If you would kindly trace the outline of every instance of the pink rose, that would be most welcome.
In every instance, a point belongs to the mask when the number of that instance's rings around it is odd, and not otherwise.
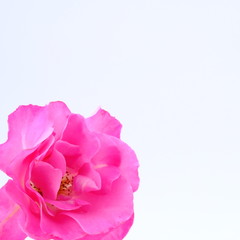
[[[133,192],[137,190],[139,182],[138,173],[138,162],[135,154],[129,146],[120,140],[121,124],[107,112],[101,109],[96,114],[89,118],[85,118],[78,114],[72,114],[65,104],[61,102],[53,102],[44,107],[30,105],[26,106],[21,106],[9,116],[9,132],[7,142],[0,145],[0,168],[11,178],[0,191],[0,239],[21,240],[28,236],[34,239],[41,240],[55,239],[60,240],[120,240],[126,235],[133,222]]]

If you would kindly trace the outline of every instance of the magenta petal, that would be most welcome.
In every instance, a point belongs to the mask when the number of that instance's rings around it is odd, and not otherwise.
[[[91,133],[87,128],[85,123],[85,119],[80,115],[74,114],[72,114],[69,118],[68,124],[63,134],[62,140],[67,142],[71,144],[80,146],[81,152],[82,157],[91,158],[97,151],[99,147],[99,144],[97,139],[94,134]]]
[[[47,199],[46,202],[51,204],[57,208],[61,210],[66,211],[80,209],[86,210],[90,204],[87,202],[80,199],[76,199],[60,200],[51,200]]]
[[[80,115],[72,114],[69,118],[68,124],[63,134],[62,141],[56,142],[56,149],[64,155],[66,160],[67,166],[73,169],[77,170],[84,162],[89,162],[99,149],[99,142],[96,136],[87,129],[84,118]]]
[[[99,151],[97,153],[93,158],[92,161],[95,165],[95,168],[99,168],[99,167],[111,165],[111,166],[115,166],[119,167],[121,163],[121,153],[113,140],[114,140],[114,138],[110,136],[104,135],[100,135],[99,133],[98,137],[100,145]]]
[[[79,240],[121,240],[125,237],[133,223],[134,215],[134,213],[127,221],[123,222],[117,227],[112,229],[108,232],[100,234],[94,235],[87,235],[84,237],[80,239],[76,239]]]
[[[55,199],[59,190],[62,177],[62,173],[60,169],[57,169],[53,167],[49,164],[45,162],[40,161],[35,163],[32,170],[31,180],[36,188],[38,189],[40,193],[42,193],[44,198]]]
[[[83,238],[77,240],[97,240],[95,239],[102,240],[121,240],[125,237],[133,223],[134,215],[134,213],[128,220],[120,224],[118,227],[114,228],[108,232],[106,233],[95,235],[89,235]]]
[[[32,238],[41,240],[43,239],[45,240],[44,235],[40,226],[41,215],[42,207],[41,205],[33,200],[21,189],[11,180],[9,180],[6,185],[6,190],[7,192],[11,197],[21,208],[23,212],[25,217],[23,221],[19,221],[21,226],[27,234],[29,236]],[[40,239],[39,236],[43,236]]]
[[[101,187],[101,179],[100,175],[96,170],[92,168],[90,164],[86,163],[79,171],[79,173],[74,179],[74,189],[75,191],[83,193],[83,192],[87,192],[99,190]]]
[[[88,130],[86,127],[84,118],[80,115],[76,114],[71,114],[69,118],[68,123],[63,134],[62,140],[70,143],[74,145],[80,145],[85,144],[85,143],[90,141],[91,139],[88,138]]]
[[[114,136],[118,138],[120,137],[120,134],[122,126],[120,122],[109,114],[108,112],[102,109],[99,109],[97,113],[91,117],[87,118],[86,121],[88,128],[92,131],[96,132],[103,133]]]
[[[103,166],[96,169],[96,171],[100,174],[101,178],[101,193],[106,193],[110,191],[112,186],[112,183],[117,179],[120,177],[120,172],[118,168],[113,166]]]
[[[68,108],[65,103],[61,102],[62,101],[59,101],[55,102],[51,102],[48,106],[48,112],[50,121],[53,122],[54,133],[56,134],[55,137],[57,139],[61,138],[63,132],[67,124],[68,118],[71,114],[70,110]]]
[[[51,156],[49,156],[45,158],[44,157],[44,161],[48,163],[52,166],[57,169],[60,169],[62,173],[62,175],[64,175],[66,171],[66,162],[64,157],[60,152],[55,149],[53,149],[53,150],[50,155]]]
[[[87,192],[99,190],[101,188],[99,188],[94,180],[86,176],[80,175],[79,175],[74,178],[74,186],[75,186],[74,190],[78,192]]]
[[[133,202],[132,204],[133,197],[132,188],[124,179],[120,178],[112,184],[112,190],[107,194],[98,194],[90,193],[82,195],[81,199],[87,201],[92,205],[86,213],[82,213],[78,211],[67,212],[63,213],[75,219],[86,233],[91,234],[100,234],[118,226],[123,222],[128,220],[133,213]]]
[[[9,115],[8,121],[9,129],[8,135],[8,139],[5,143],[0,145],[0,159],[5,159],[0,161],[0,169],[6,172],[6,169],[9,165],[20,152],[27,149],[31,149],[35,147],[46,139],[54,132],[56,138],[60,136],[67,123],[68,116],[70,115],[70,112],[64,103],[58,102],[53,102],[46,106],[42,107],[32,105],[24,106],[20,106],[16,111]]]
[[[9,120],[8,118],[9,126],[9,141],[18,142],[22,149],[28,149],[32,148],[36,146],[44,140],[52,133],[53,129],[52,122],[48,118],[48,110],[46,107],[42,107],[31,105],[26,106],[20,106],[16,111],[9,115]]]
[[[26,234],[24,233],[20,227],[18,222],[20,217],[21,211],[20,207],[16,204],[11,199],[8,195],[4,185],[0,190],[0,239],[9,240],[21,240],[26,238]]]
[[[55,145],[56,149],[60,152],[65,156],[71,156],[75,157],[76,156],[80,156],[82,154],[81,151],[81,147],[77,145],[71,144],[67,142],[59,140],[60,141],[57,141]]]
[[[96,154],[92,160],[94,164],[96,169],[106,166],[114,166],[118,167],[120,171],[122,176],[130,183],[133,189],[133,191],[136,191],[138,187],[139,183],[138,170],[139,164],[136,155],[132,149],[125,143],[120,140],[120,139],[112,137],[113,136],[103,135],[99,135],[101,134],[97,135],[100,143],[100,149],[97,154]]]
[[[82,150],[79,145],[74,145],[64,141],[60,141],[56,142],[55,146],[57,150],[58,151],[64,156],[67,167],[75,170],[76,172],[84,163],[84,162],[82,158]]]
[[[29,175],[29,166],[34,159],[40,160],[43,159],[53,142],[53,136],[50,136],[49,138],[39,145],[39,146],[32,149],[25,150],[19,153],[14,159],[11,164],[7,167],[6,171],[7,175],[11,177],[15,180],[20,182],[24,182],[25,177],[29,177],[24,175]]]
[[[138,188],[139,184],[139,180],[138,171],[139,163],[136,155],[134,151],[125,143],[115,138],[113,140],[121,153],[121,163],[120,168],[121,174],[131,185],[134,193]]]
[[[122,176],[131,184],[133,191],[136,191],[138,187],[139,183],[138,169],[139,165],[135,152],[125,143],[121,141],[122,140],[110,136],[104,135],[98,135],[98,137],[100,141],[100,145],[101,147],[99,152],[94,156],[93,161],[96,165],[95,167],[99,166],[104,165],[104,161],[107,165],[111,165],[118,166],[120,170]]]
[[[28,168],[32,160],[35,155],[36,154],[32,153],[32,150],[26,150],[22,152],[21,152],[7,168],[6,171],[7,175],[13,178],[13,179],[22,183],[24,182],[25,176],[28,172]]]
[[[101,240],[121,240],[125,237],[133,223],[134,217],[134,213],[129,219],[121,224],[116,228],[111,231],[101,238]]]
[[[44,232],[51,233],[47,239],[71,240],[73,240],[84,236],[85,234],[77,222],[73,219],[72,218],[62,214],[58,214],[55,216],[51,216],[44,214],[42,214],[41,228]]]

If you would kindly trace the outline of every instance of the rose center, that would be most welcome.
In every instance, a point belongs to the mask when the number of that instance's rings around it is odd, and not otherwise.
[[[41,195],[43,195],[41,189],[40,191],[40,187],[39,189],[33,182],[30,182],[30,186]]]
[[[62,178],[60,186],[58,193],[58,195],[65,195],[69,196],[70,195],[72,191],[73,181],[73,176],[74,175],[70,174],[67,170],[66,173]]]

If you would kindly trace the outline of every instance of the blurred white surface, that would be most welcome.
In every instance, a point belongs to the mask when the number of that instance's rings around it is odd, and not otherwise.
[[[51,1],[13,1],[0,1],[0,142],[6,141],[7,125],[7,115],[20,105],[29,103],[43,105],[53,100],[64,100],[72,111],[89,117],[100,105],[119,119],[123,124],[122,138],[136,151],[141,165],[140,169],[141,185],[139,190],[135,195],[135,223],[125,240],[193,240],[227,240],[240,238],[240,147],[240,43],[240,2],[230,0],[176,1],[139,0],[133,1],[72,1],[55,0]],[[1,173],[1,186],[7,178]]]

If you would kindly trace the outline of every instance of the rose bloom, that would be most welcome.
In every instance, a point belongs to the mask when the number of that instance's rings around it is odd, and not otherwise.
[[[139,182],[138,173],[138,162],[134,151],[126,144],[120,140],[121,124],[107,112],[101,109],[92,117],[86,118],[78,114],[73,114],[63,102],[53,102],[43,107],[31,105],[19,107],[16,111],[9,115],[9,128],[8,139],[5,143],[0,145],[0,168],[11,178],[0,191],[0,239],[7,240],[19,240],[24,239],[28,236],[37,240],[46,240],[50,239],[63,240],[120,240],[124,238],[133,223],[133,192],[137,190]]]

